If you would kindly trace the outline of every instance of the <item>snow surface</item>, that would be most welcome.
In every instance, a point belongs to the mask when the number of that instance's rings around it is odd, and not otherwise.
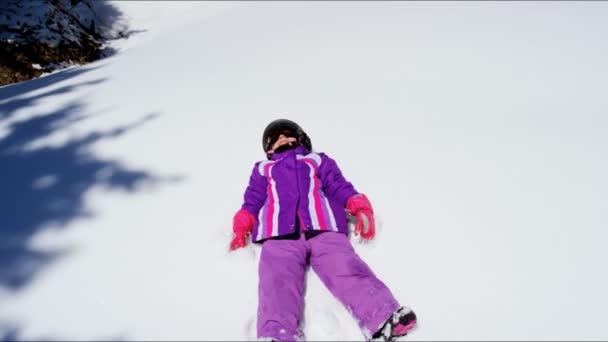
[[[193,2],[169,3],[116,2],[137,32],[121,43],[119,54],[89,65],[71,68],[42,78],[0,88],[0,248],[0,336],[4,339],[80,340],[97,339],[159,340],[255,340],[258,246],[228,254],[232,215],[239,208],[253,162],[265,158],[260,145],[261,130],[273,119],[286,116],[300,123],[311,137],[314,148],[335,158],[348,179],[371,199],[377,213],[378,235],[372,243],[360,244],[353,238],[356,249],[401,302],[416,310],[420,326],[406,340],[608,340],[608,251],[608,148],[608,45],[608,2]],[[304,330],[309,340],[364,340],[354,320],[310,271],[307,285]]]

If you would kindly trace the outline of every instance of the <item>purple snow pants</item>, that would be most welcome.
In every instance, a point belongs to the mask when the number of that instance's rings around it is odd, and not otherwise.
[[[282,341],[291,341],[303,339],[300,323],[303,312],[303,300],[306,268],[309,261],[312,268],[331,293],[347,307],[367,334],[374,334],[381,326],[400,306],[389,290],[374,274],[355,252],[347,236],[341,233],[325,232],[306,240],[303,233],[298,240],[268,240],[263,243],[259,266],[259,274],[257,332],[258,338],[270,338]]]

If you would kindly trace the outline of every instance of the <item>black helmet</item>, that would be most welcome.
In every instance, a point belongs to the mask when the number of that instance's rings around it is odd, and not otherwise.
[[[298,124],[292,121],[285,119],[280,119],[273,121],[268,125],[264,131],[262,143],[264,151],[267,155],[270,160],[270,156],[267,152],[276,141],[281,134],[283,134],[288,137],[295,137],[297,140],[297,144],[305,147],[308,151],[312,151],[312,147],[310,139],[308,136]]]

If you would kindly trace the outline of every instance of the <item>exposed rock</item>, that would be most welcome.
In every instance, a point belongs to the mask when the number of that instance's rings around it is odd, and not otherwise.
[[[44,73],[75,64],[84,64],[98,59],[107,54],[104,44],[109,40],[121,37],[127,29],[119,11],[110,2],[99,0],[1,0],[0,5],[0,85],[21,81],[37,77]]]

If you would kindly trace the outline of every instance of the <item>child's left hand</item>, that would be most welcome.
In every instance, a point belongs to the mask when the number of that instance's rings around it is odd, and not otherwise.
[[[359,235],[365,240],[370,240],[374,238],[375,234],[375,226],[373,214],[370,212],[361,211],[357,216],[357,223],[355,227],[355,235]]]
[[[373,212],[370,202],[364,194],[360,194],[349,198],[346,208],[351,215],[356,216],[357,220],[354,233],[358,236],[359,235],[366,240],[370,240],[374,238],[375,234],[375,226]]]

